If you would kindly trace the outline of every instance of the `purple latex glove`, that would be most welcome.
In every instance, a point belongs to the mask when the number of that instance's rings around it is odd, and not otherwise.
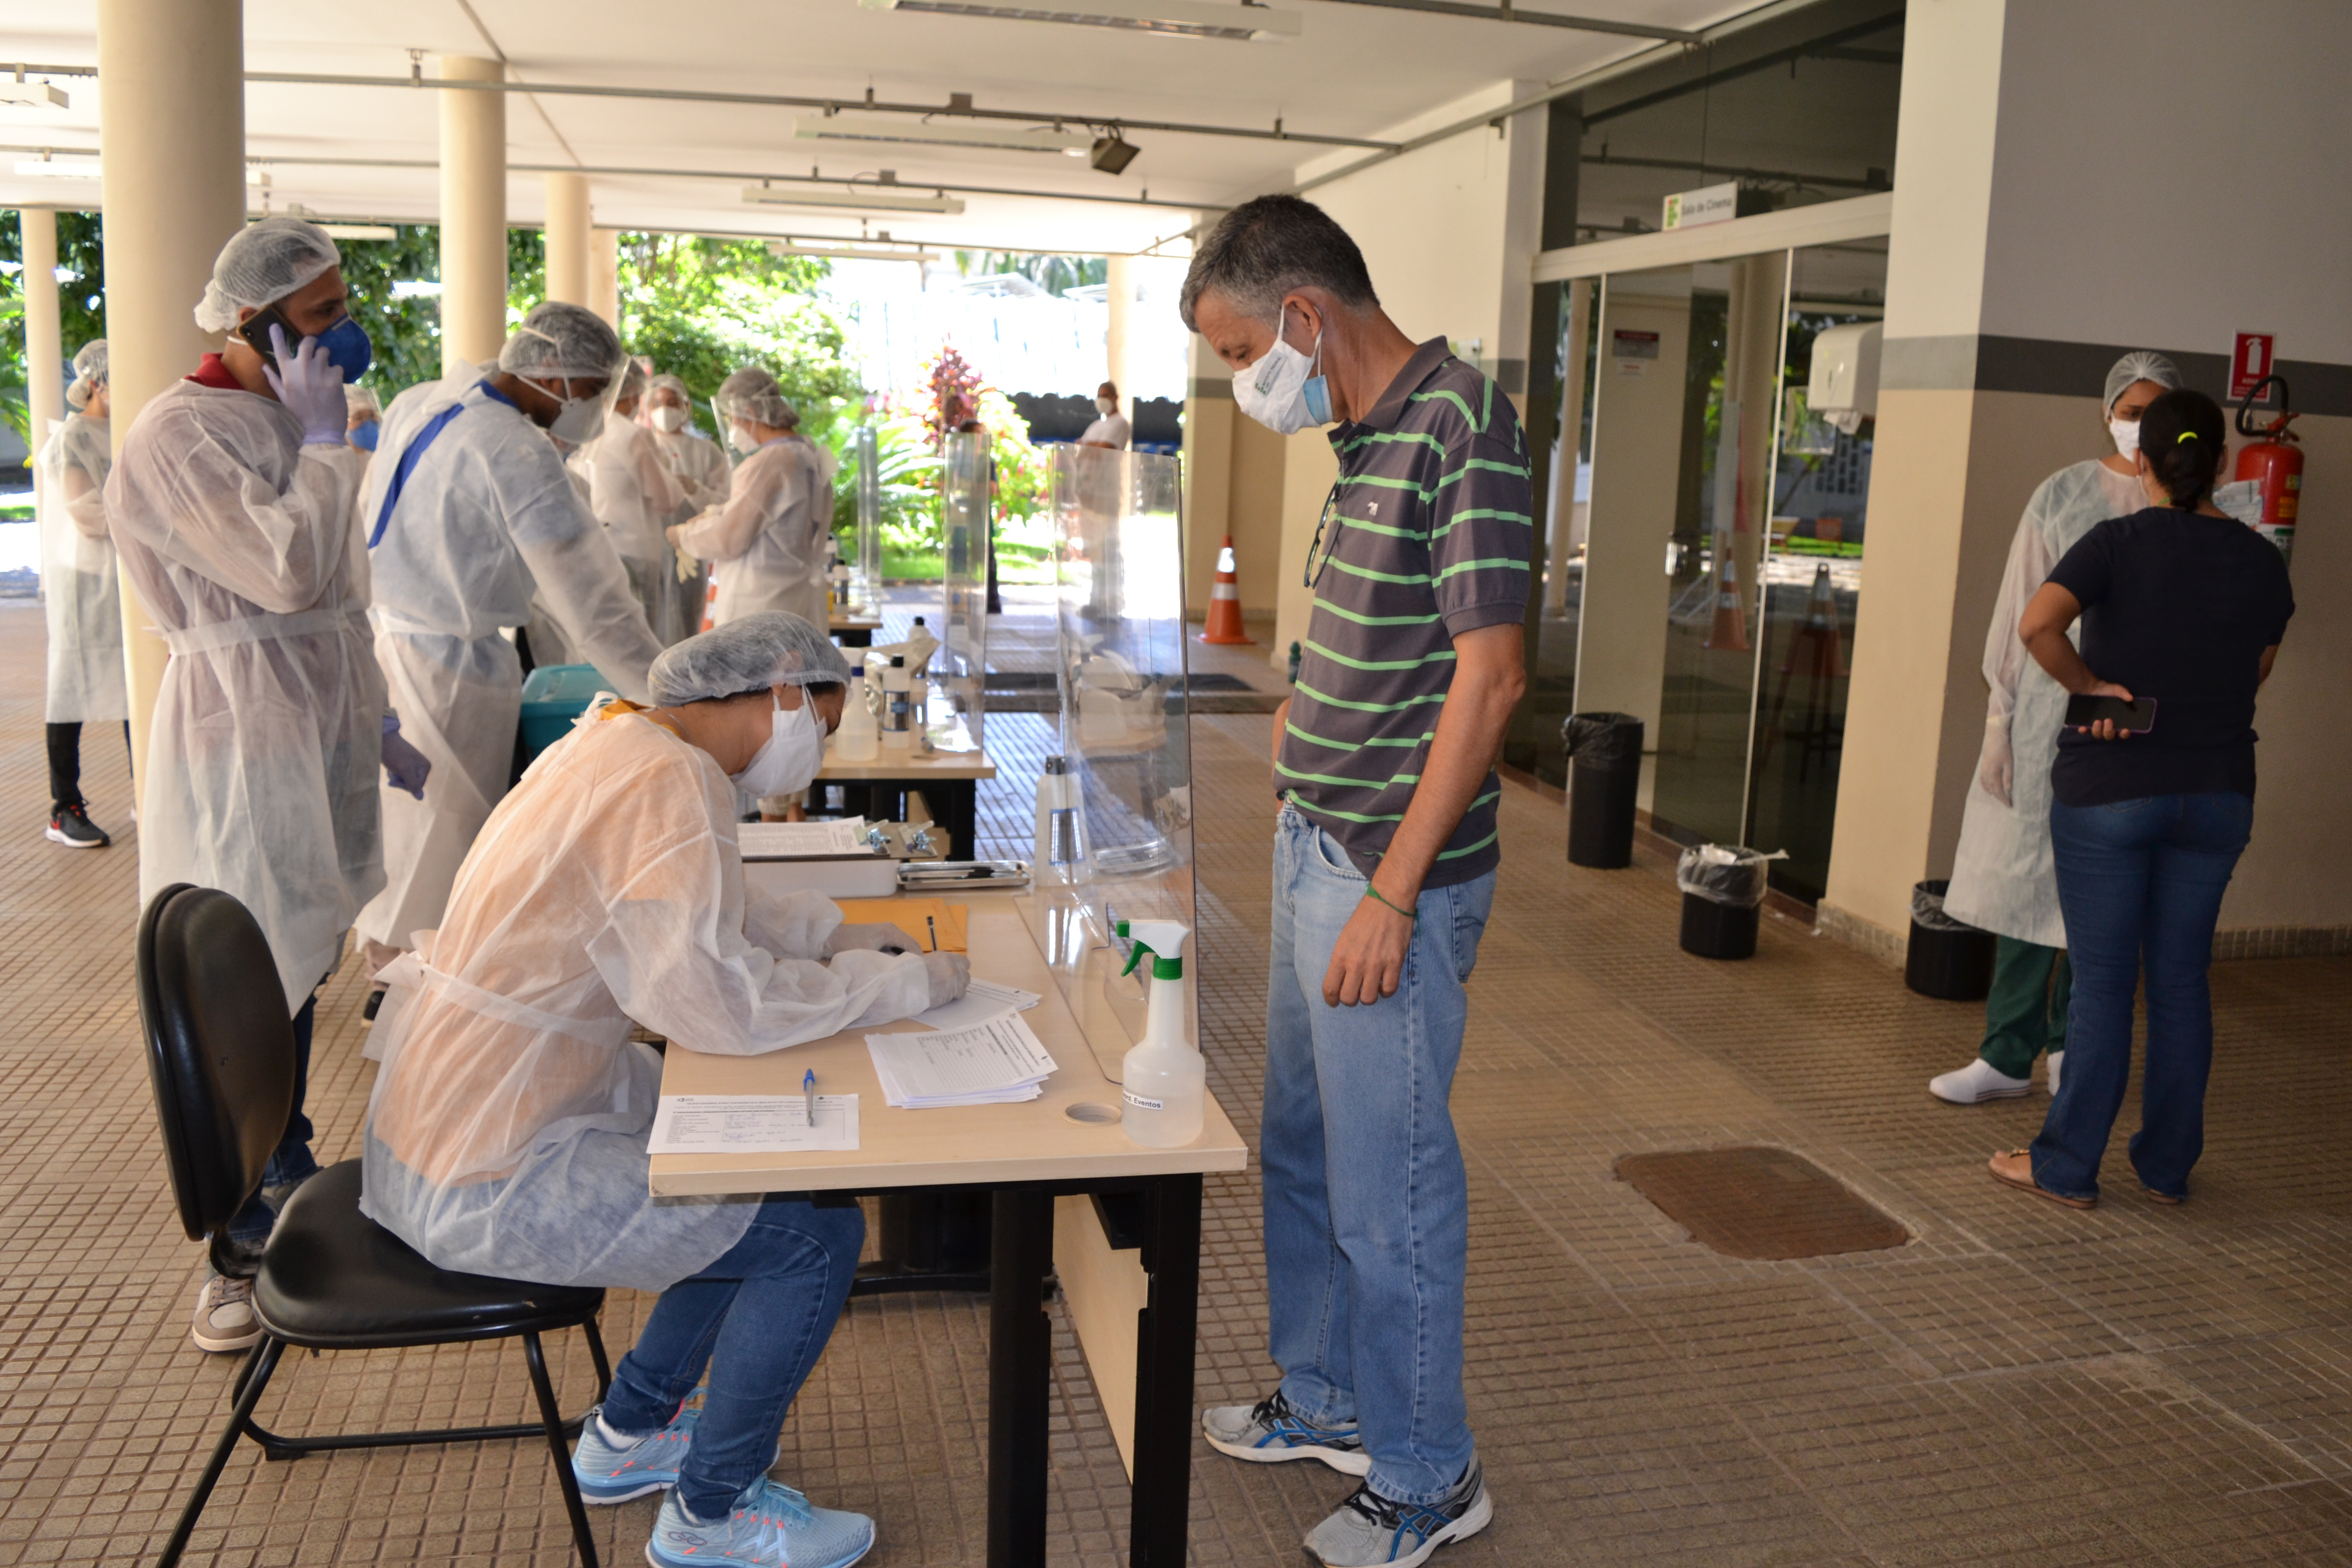
[[[279,401],[303,423],[303,444],[347,447],[348,409],[342,388],[342,369],[330,362],[317,339],[306,339],[289,354],[282,328],[273,322],[269,331],[278,362],[274,367],[265,363],[264,374]]]
[[[402,737],[396,714],[388,713],[383,716],[381,759],[388,782],[395,788],[404,791],[421,801],[432,764],[429,759]]]

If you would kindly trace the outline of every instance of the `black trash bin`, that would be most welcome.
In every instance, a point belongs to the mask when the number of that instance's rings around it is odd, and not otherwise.
[[[1704,845],[1686,849],[1678,861],[1676,879],[1683,894],[1679,942],[1682,950],[1703,958],[1745,960],[1756,952],[1761,905],[1767,886],[1768,857],[1743,847]]]
[[[1570,763],[1570,817],[1567,857],[1570,865],[1613,869],[1630,866],[1644,735],[1644,722],[1635,716],[1612,711],[1573,714],[1563,723],[1563,739]]]
[[[1932,879],[1915,885],[1905,977],[1908,989],[1933,998],[1968,1002],[1982,1001],[1989,994],[1996,957],[1996,936],[1946,914],[1942,902],[1949,886],[1947,879]]]

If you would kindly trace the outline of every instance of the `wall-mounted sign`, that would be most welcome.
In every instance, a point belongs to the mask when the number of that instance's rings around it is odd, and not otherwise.
[[[1671,195],[1664,198],[1661,228],[1669,231],[1728,220],[1739,216],[1739,184],[1735,181]]]
[[[2263,377],[2274,374],[2274,334],[2240,332],[2235,335],[2230,395],[2232,399],[2245,398]]]
[[[1639,331],[1619,328],[1612,331],[1612,356],[1620,375],[1641,375],[1658,360],[1660,353],[1660,334],[1654,331]]]

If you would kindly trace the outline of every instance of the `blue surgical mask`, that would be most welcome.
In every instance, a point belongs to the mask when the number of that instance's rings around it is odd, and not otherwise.
[[[371,419],[363,422],[350,431],[349,436],[350,444],[356,448],[372,452],[377,448],[380,426],[378,421]]]
[[[366,331],[354,320],[347,315],[315,339],[328,362],[342,370],[344,385],[352,385],[367,372],[373,362],[373,343]]]

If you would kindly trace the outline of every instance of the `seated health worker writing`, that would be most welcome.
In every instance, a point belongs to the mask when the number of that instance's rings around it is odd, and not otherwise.
[[[849,1289],[864,1235],[861,1211],[783,1198],[656,1200],[648,1195],[648,1143],[662,1067],[652,1048],[629,1039],[635,1023],[698,1051],[749,1056],[908,1016],[961,994],[970,971],[961,955],[927,953],[894,925],[844,925],[837,907],[815,893],[747,900],[736,830],[740,799],[807,786],[842,710],[848,668],[824,632],[791,614],[771,611],[678,643],[651,666],[652,709],[614,702],[541,756],[490,816],[459,872],[442,925],[383,973],[389,988],[370,1049],[382,1060],[363,1143],[363,1210],[440,1268],[541,1282],[630,1288],[662,1292],[574,1453],[586,1500],[610,1504],[669,1488],[648,1548],[655,1563],[745,1563],[820,1568],[854,1562],[875,1540],[870,1519],[820,1508],[768,1478],[786,1410],[820,1354]],[[699,1411],[683,1409],[709,1363],[709,1382]]]

